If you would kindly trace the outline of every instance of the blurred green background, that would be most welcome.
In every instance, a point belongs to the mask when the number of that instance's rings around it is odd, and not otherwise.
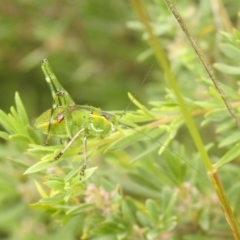
[[[12,1],[2,0],[0,4],[0,70],[1,74],[0,87],[1,91],[0,100],[0,109],[7,112],[14,103],[14,95],[17,90],[27,110],[31,122],[44,111],[50,108],[52,103],[51,94],[40,67],[40,63],[43,58],[48,58],[53,69],[61,84],[65,87],[77,104],[82,105],[90,105],[107,110],[124,110],[129,102],[127,92],[135,92],[144,78],[153,61],[153,57],[143,62],[137,62],[138,55],[149,47],[142,40],[140,34],[127,27],[127,22],[136,18],[131,5],[129,1],[106,1],[102,0],[78,1],[50,1],[43,0],[39,1],[19,0]],[[65,228],[59,229],[59,224],[52,220],[49,215],[35,209],[31,209],[28,204],[38,201],[39,197],[33,181],[22,175],[22,169],[14,167],[5,159],[10,150],[13,156],[15,151],[11,146],[0,145],[1,176],[0,181],[1,194],[0,199],[0,239],[41,239],[44,235],[44,239],[78,239],[76,231],[77,226],[72,219]],[[148,81],[140,91],[138,98],[146,101],[146,87],[152,82],[149,76]]]
[[[48,1],[17,0],[13,1],[0,0],[0,70],[1,74],[0,87],[0,108],[8,113],[10,106],[14,105],[14,92],[18,91],[32,121],[44,111],[51,107],[52,99],[49,88],[40,69],[40,61],[44,58],[48,58],[53,70],[61,83],[71,95],[77,104],[82,105],[87,104],[107,110],[124,110],[129,102],[127,92],[135,93],[143,80],[154,60],[151,51],[146,43],[142,28],[129,1],[125,0],[117,1],[96,0]],[[5,189],[5,196],[0,198],[0,239],[39,239],[43,236],[47,239],[61,239],[64,235],[71,239],[79,239],[73,230],[76,226],[73,219],[66,227],[59,230],[58,223],[52,222],[51,218],[45,213],[29,208],[28,204],[38,200],[38,196],[33,183],[22,176],[22,171],[11,168],[10,163],[5,162],[5,153],[0,155],[2,177],[0,181],[1,189]],[[163,2],[159,0],[148,0],[148,6],[154,20],[153,25],[165,46],[180,84],[184,91],[188,91],[190,96],[198,97],[198,89],[191,91],[196,82],[190,81],[204,74],[201,66],[195,68],[196,58],[187,41]],[[174,1],[188,24],[191,31],[204,51],[208,53],[208,58],[214,63],[219,56],[217,33],[218,29],[209,1],[182,0],[180,5],[179,1]],[[137,98],[144,103],[151,100],[164,98],[164,89],[165,85],[162,74],[155,63],[148,77],[147,81],[140,90]],[[240,9],[240,2],[235,0],[224,0],[223,2],[234,25],[238,26],[237,10]],[[0,145],[0,154],[5,146]],[[233,84],[224,78],[227,84]],[[161,81],[162,88],[158,87]]]
[[[78,104],[86,104],[107,109],[124,109],[128,103],[127,92],[135,92],[150,66],[149,62],[139,63],[135,59],[146,47],[140,36],[127,27],[127,21],[133,19],[133,11],[131,5],[128,1],[114,1],[92,0],[90,1],[65,1],[61,3],[54,1],[0,1],[0,7],[1,11],[0,36],[1,49],[0,53],[1,89],[1,97],[0,108],[7,111],[12,104],[15,91],[19,92],[31,118],[36,117],[42,112],[50,107],[52,102],[51,95],[40,68],[40,60],[47,57],[57,77]],[[141,95],[145,92],[141,90]]]

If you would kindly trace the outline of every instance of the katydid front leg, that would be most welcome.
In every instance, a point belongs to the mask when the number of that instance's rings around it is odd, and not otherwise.
[[[53,102],[50,114],[49,122],[48,127],[47,134],[45,142],[45,144],[43,145],[48,146],[49,144],[51,132],[51,127],[53,123],[54,119],[54,113],[58,106],[58,98],[64,95],[64,91],[60,90],[58,91],[57,91],[54,98],[53,97]]]

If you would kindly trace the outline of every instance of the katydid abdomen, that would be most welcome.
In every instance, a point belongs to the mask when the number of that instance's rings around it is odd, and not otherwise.
[[[103,138],[108,135],[115,130],[115,127],[117,123],[117,119],[114,115],[104,112],[99,109],[91,107],[85,106],[69,106],[67,111],[68,111],[71,118],[70,126],[72,135],[72,138],[80,129],[84,127],[86,128],[85,133],[90,136],[99,137]],[[46,111],[36,119],[35,124],[35,128],[47,135],[50,130],[50,135],[54,137],[61,138],[67,138],[69,137],[67,133],[66,126],[65,115],[62,107],[57,107],[52,116],[52,120],[50,123],[52,109]],[[51,124],[51,127],[49,131],[49,124]]]

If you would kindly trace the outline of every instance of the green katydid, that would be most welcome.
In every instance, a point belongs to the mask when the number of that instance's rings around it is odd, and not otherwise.
[[[50,87],[53,99],[52,108],[46,111],[35,120],[35,128],[46,134],[46,138],[45,145],[48,145],[51,136],[59,138],[66,138],[70,140],[66,145],[54,158],[54,160],[58,160],[74,142],[77,138],[82,137],[83,141],[83,165],[80,173],[83,177],[87,164],[87,141],[88,137],[96,137],[103,138],[115,131],[118,125],[118,120],[116,116],[93,107],[75,105],[75,103],[68,93],[61,85],[58,81],[49,64],[47,59],[43,59],[41,65],[46,81]],[[194,169],[206,179],[196,168],[176,153],[172,151],[166,146],[160,142],[156,141],[158,144],[167,149]],[[143,135],[152,139],[149,135],[140,132]],[[142,86],[149,72],[148,72],[140,87]],[[134,100],[135,96],[131,101],[132,102]],[[137,132],[139,131],[133,129]]]
[[[55,160],[59,159],[72,144],[80,135],[83,137],[83,150],[84,160],[82,169],[80,174],[84,176],[84,172],[87,166],[87,140],[88,136],[98,137],[103,138],[110,134],[111,132],[115,131],[115,127],[117,124],[117,119],[115,115],[102,111],[96,108],[84,106],[79,106],[75,104],[75,103],[67,92],[61,85],[58,81],[49,64],[47,59],[43,59],[41,65],[46,80],[50,87],[53,99],[53,104],[51,109],[46,111],[40,116],[36,119],[35,128],[48,135],[46,137],[45,145],[49,144],[50,137],[52,136],[60,138],[67,138],[71,140],[68,143],[60,152],[54,159]]]

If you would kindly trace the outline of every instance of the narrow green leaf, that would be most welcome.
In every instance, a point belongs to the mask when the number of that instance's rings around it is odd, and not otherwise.
[[[79,162],[78,166],[77,166],[68,173],[64,178],[64,182],[69,182],[72,178],[78,174],[79,174],[80,170],[82,167],[82,162]],[[78,179],[79,180],[80,178],[80,174]],[[87,169],[85,172],[86,174]]]
[[[128,198],[124,201],[122,201],[121,207],[122,209],[124,220],[128,222],[128,224],[133,224],[135,221],[134,212],[136,211],[136,207],[135,209],[134,204],[132,200]]]
[[[41,199],[39,202],[39,203],[54,204],[52,203],[56,204],[55,203],[64,201],[64,198],[65,194],[61,194],[51,197]]]
[[[229,162],[230,162],[240,155],[240,143],[237,144],[230,149],[223,157],[219,159],[217,163],[215,164],[215,168],[218,169]]]
[[[40,146],[41,142],[40,139],[34,130],[31,126],[27,125],[26,128],[26,130],[29,136],[33,143],[39,144]]]
[[[0,111],[0,121],[1,125],[5,128],[6,131],[10,133],[14,133],[15,132],[15,128],[10,120],[8,115],[1,110]]]
[[[231,44],[221,44],[220,46],[220,50],[228,57],[239,62],[240,60],[240,49],[235,46]]]
[[[44,184],[48,186],[50,188],[57,190],[63,190],[64,186],[64,185],[63,181],[52,180],[44,182]]]
[[[172,195],[171,194],[171,199],[169,200],[169,204],[168,204],[166,209],[165,207],[164,215],[164,219],[169,219],[167,218],[171,217],[172,212],[174,211],[174,207],[176,203],[178,194],[179,193],[178,191],[174,191]],[[175,217],[174,219],[176,220]]]
[[[1,131],[0,132],[0,138],[1,138],[5,140],[9,140],[9,134],[5,132]]]
[[[216,133],[220,133],[226,131],[230,130],[228,129],[233,129],[235,126],[234,120],[233,122],[231,118],[230,121],[225,121],[219,124],[216,129]]]
[[[87,211],[93,210],[95,206],[95,203],[93,202],[89,203],[85,203],[80,205],[76,207],[74,207],[70,210],[65,213],[67,214],[75,214]]]
[[[206,117],[204,121],[201,122],[201,126],[204,126],[214,121],[215,122],[220,122],[224,120],[228,114],[226,110],[227,109],[215,109],[210,111],[204,116]]]
[[[159,239],[160,231],[159,229],[152,229],[154,230],[149,230],[147,233],[147,238],[148,240],[152,240]]]
[[[29,151],[31,152],[40,151],[44,153],[46,153],[53,152],[62,148],[62,146],[49,146],[41,145],[33,144],[29,144],[30,148]]]
[[[16,165],[25,169],[29,167],[28,165],[23,162],[18,159],[20,158],[15,159],[15,158],[8,157],[7,159]]]
[[[155,144],[153,144],[153,145],[147,148],[145,148],[147,149],[143,151],[132,159],[130,162],[130,164],[132,164],[139,160],[140,160],[144,157],[148,155],[150,153],[159,148],[159,143]]]
[[[238,131],[234,133],[232,133],[227,137],[226,137],[220,142],[219,147],[219,148],[224,147],[235,144],[237,142],[240,140],[240,135]]]
[[[44,170],[58,163],[60,160],[56,161],[52,161],[54,162],[46,161],[41,161],[33,165],[24,172],[24,175],[27,174],[38,172],[42,170]]]
[[[136,100],[137,99],[130,94],[132,93],[128,93],[128,96],[134,105],[135,105],[140,109],[147,115],[151,117],[154,117],[154,115],[150,113],[146,107]]]
[[[64,198],[64,201],[67,202],[68,202],[71,197],[73,193],[72,189],[69,189],[67,193]]]
[[[146,214],[138,210],[137,212],[136,210],[137,223],[138,221],[141,225],[145,226],[148,226],[149,224],[149,218],[147,218]]]
[[[87,168],[89,169],[85,170],[84,175],[83,177],[82,175],[80,180],[83,181],[85,181],[89,178],[90,178],[91,175],[96,171],[98,167],[93,167],[91,168]]]
[[[169,149],[168,145],[169,145],[172,140],[177,133],[177,130],[173,130],[169,133],[171,134],[167,134],[167,133],[163,135],[162,139],[166,138],[165,139],[167,140],[161,140],[161,143],[159,145],[161,146],[158,153],[160,155],[167,149]],[[159,141],[158,142],[159,144]]]
[[[12,134],[14,135],[10,135],[9,138],[10,140],[14,140],[16,142],[26,143],[30,143],[30,139],[25,135],[19,134]]]
[[[15,121],[15,122],[18,126],[22,125],[21,120],[18,113],[17,112],[16,110],[12,105],[10,109],[11,114]]]
[[[234,36],[233,35],[226,32],[221,31],[219,32],[221,35],[225,40],[225,41],[229,42],[233,42],[234,40]]]
[[[49,196],[47,194],[40,184],[35,180],[34,182],[38,191],[42,198],[46,198]]]
[[[19,124],[14,117],[15,116],[13,116],[10,114],[8,114],[8,116],[9,124],[10,122],[13,128],[12,134],[13,132],[13,134],[18,133],[23,133],[23,134],[26,132],[22,131],[22,130],[21,126],[19,130]]]
[[[138,132],[131,130],[130,129],[128,134],[127,132],[128,135],[121,138],[115,141],[111,144],[109,146],[107,149],[122,149],[132,144],[137,141],[138,141],[146,137],[140,132]]]
[[[160,213],[159,208],[156,202],[157,201],[151,200],[153,199],[148,199],[146,202],[146,206],[150,217],[153,223],[157,225],[159,221],[159,215]]]
[[[209,211],[209,206],[205,206],[202,210],[199,220],[199,222],[201,227],[204,231],[208,231],[210,227],[210,219],[211,217],[209,212],[210,210]]]
[[[227,65],[225,64],[220,63],[216,63],[215,62],[214,67],[221,72],[232,75],[240,75],[240,67],[236,67]]]

